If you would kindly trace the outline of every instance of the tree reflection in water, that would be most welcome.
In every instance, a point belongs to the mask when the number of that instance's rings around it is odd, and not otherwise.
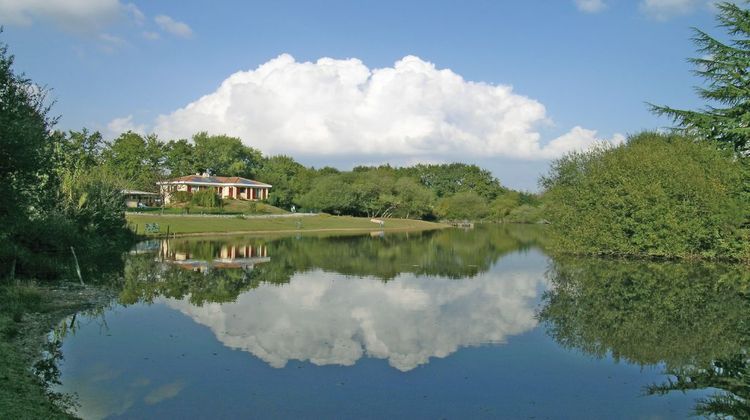
[[[500,257],[514,251],[527,250],[539,243],[544,228],[533,226],[512,226],[499,228],[495,226],[465,232],[457,229],[378,236],[290,237],[273,239],[253,238],[196,238],[172,240],[161,243],[157,258],[153,253],[132,254],[125,262],[123,289],[120,295],[120,303],[152,302],[157,296],[178,299],[188,297],[191,304],[233,302],[242,292],[256,288],[261,284],[287,284],[294,274],[320,269],[324,271],[360,277],[369,276],[388,281],[403,273],[432,276],[439,276],[455,279],[470,278],[487,271]],[[261,249],[265,260],[243,266],[239,263],[232,267],[226,264],[227,255],[235,255],[234,261],[247,260],[246,250]],[[215,262],[224,260],[224,267]]]
[[[642,365],[664,364],[666,373],[672,378],[665,383],[645,387],[645,394],[656,395],[677,391],[713,388],[719,390],[712,397],[699,400],[695,408],[696,414],[704,416],[750,418],[750,379],[748,375],[750,332],[750,273],[746,267],[718,264],[628,261],[559,257],[552,263],[547,275],[552,288],[544,295],[544,305],[537,317],[546,324],[548,333],[563,347],[578,349],[596,357],[611,355],[614,359]]]

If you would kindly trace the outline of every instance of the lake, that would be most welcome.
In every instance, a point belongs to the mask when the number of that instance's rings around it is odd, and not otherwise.
[[[738,417],[749,414],[748,345],[750,338],[750,282],[746,267],[717,264],[629,261],[548,256],[544,250],[544,227],[491,225],[431,232],[334,236],[185,238],[141,243],[123,257],[117,299],[109,307],[78,314],[63,321],[49,336],[60,350],[56,361],[60,383],[54,390],[75,395],[83,418],[682,418],[692,415],[729,414]]]

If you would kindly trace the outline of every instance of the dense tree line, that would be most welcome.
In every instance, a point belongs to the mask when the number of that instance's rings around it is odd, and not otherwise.
[[[458,163],[395,168],[387,165],[375,167],[359,166],[350,171],[341,171],[331,167],[315,168],[305,166],[288,156],[264,156],[257,150],[244,144],[240,138],[223,135],[196,134],[190,139],[162,141],[154,134],[143,135],[128,131],[107,143],[99,133],[80,132],[56,133],[72,150],[73,155],[84,154],[86,162],[119,179],[122,185],[135,189],[153,191],[157,182],[172,177],[205,172],[222,176],[238,176],[259,180],[273,185],[268,201],[272,205],[287,209],[293,207],[342,215],[436,219],[458,219],[533,222],[540,220],[539,199],[533,195],[507,189],[488,171],[473,165]],[[183,202],[196,201],[181,196]]]

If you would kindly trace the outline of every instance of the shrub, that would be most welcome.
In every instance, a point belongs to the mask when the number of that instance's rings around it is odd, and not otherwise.
[[[546,216],[553,225],[555,247],[560,250],[591,254],[748,259],[747,230],[742,229],[743,217],[748,214],[748,201],[742,199],[742,184],[746,181],[741,162],[730,154],[720,151],[714,144],[680,136],[647,132],[629,138],[626,144],[613,148],[599,147],[587,152],[569,154],[553,163],[550,174],[541,181],[546,190]]]
[[[202,189],[193,193],[192,197],[190,201],[193,205],[201,207],[212,208],[221,207],[222,201],[221,199],[213,188],[209,189]]]
[[[175,203],[186,203],[191,201],[192,197],[192,193],[185,191],[177,191],[173,193],[172,193],[170,197],[170,200]]]
[[[481,220],[489,214],[489,208],[484,198],[474,192],[468,192],[459,192],[452,196],[442,198],[438,201],[435,209],[436,213],[440,218],[452,220]]]

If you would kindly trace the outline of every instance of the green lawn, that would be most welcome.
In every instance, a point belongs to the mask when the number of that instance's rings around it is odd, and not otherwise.
[[[315,216],[274,218],[260,219],[233,217],[187,216],[146,214],[127,214],[128,225],[139,234],[145,234],[144,229],[146,224],[155,223],[159,224],[159,234],[164,235],[169,228],[169,233],[184,234],[237,232],[248,233],[301,232],[309,231],[313,232],[336,231],[420,230],[440,229],[448,225],[407,219],[385,219],[385,223],[382,228],[376,223],[371,222],[369,218],[359,218],[344,216],[319,215]]]

